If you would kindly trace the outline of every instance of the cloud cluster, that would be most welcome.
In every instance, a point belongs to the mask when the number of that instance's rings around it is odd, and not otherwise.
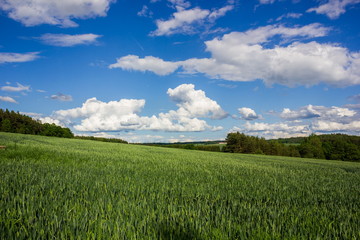
[[[315,12],[318,14],[323,14],[327,16],[328,18],[333,19],[337,19],[340,15],[345,13],[346,11],[346,7],[360,3],[360,0],[329,0],[328,2],[321,5],[320,6],[308,9],[307,12]]]
[[[207,24],[212,25],[215,20],[225,15],[229,11],[233,10],[234,6],[231,4],[225,6],[219,9],[212,10],[202,9],[198,7],[186,9],[190,7],[190,3],[186,1],[170,0],[174,7],[177,11],[172,14],[171,18],[167,20],[163,20],[159,19],[155,21],[157,29],[149,34],[152,36],[166,36],[176,34],[190,34],[194,33],[202,26]]]
[[[91,34],[79,34],[75,35],[61,34],[51,34],[47,33],[49,34],[44,34],[40,37],[37,39],[39,39],[43,42],[48,45],[64,47],[69,47],[77,45],[85,45],[96,44],[98,38],[102,36],[101,35]]]
[[[1,52],[0,55],[0,64],[5,63],[12,63],[27,62],[32,61],[40,57],[37,55],[40,53],[38,52],[19,53],[15,53]]]
[[[312,125],[312,129],[315,131],[320,132],[347,132],[352,133],[356,132],[359,133],[360,131],[360,121],[353,121],[346,123],[337,122],[331,121],[317,121]]]
[[[291,110],[285,107],[280,115],[280,117],[287,120],[291,120],[308,119],[313,118],[332,119],[332,120],[344,117],[352,117],[356,115],[356,112],[347,108],[343,108],[334,106],[330,107],[318,106],[309,105],[302,107],[298,110]]]
[[[347,49],[336,44],[320,43],[313,41],[304,42],[292,41],[302,39],[307,40],[313,38],[325,36],[331,29],[316,23],[305,26],[289,28],[282,25],[272,25],[261,27],[243,32],[233,32],[206,42],[206,50],[211,53],[211,58],[193,58],[182,61],[173,62],[150,56],[143,58],[134,55],[130,55],[117,59],[117,63],[110,65],[110,68],[119,68],[130,70],[151,71],[159,75],[171,74],[181,67],[184,74],[202,73],[211,78],[245,82],[261,79],[268,85],[279,84],[291,87],[301,85],[310,86],[322,83],[334,86],[348,86],[360,84],[360,52],[351,52]],[[274,44],[272,40],[277,36],[281,39],[280,45]]]
[[[10,18],[20,22],[26,26],[33,26],[43,24],[58,25],[62,27],[75,27],[79,25],[70,19],[76,18],[81,19],[93,18],[100,16],[106,16],[106,15],[111,3],[116,1],[114,0],[60,0],[18,0],[2,0],[0,3],[0,9],[6,12]]]
[[[259,122],[252,123],[246,122],[242,128],[235,128],[231,130],[235,131],[233,130],[239,130],[244,132],[250,135],[256,135],[267,138],[281,138],[297,136],[307,136],[312,133],[311,132],[308,125],[304,124],[281,123],[257,123]]]
[[[241,119],[250,121],[253,120],[259,119],[260,117],[253,109],[245,107],[241,108],[238,109],[238,110],[241,116]]]
[[[174,89],[170,89],[166,92],[175,103],[176,101],[178,108],[179,106],[178,112],[179,114],[186,115],[190,117],[204,117],[214,119],[222,119],[228,116],[228,115],[220,106],[217,102],[207,97],[206,96],[204,91],[200,90],[195,90],[193,84],[183,84]]]
[[[43,123],[47,123],[52,124],[58,125],[56,126],[66,127],[64,123],[63,125],[63,121],[62,123],[60,120],[49,117],[42,117],[34,116],[32,117],[39,120]]]
[[[323,133],[333,133],[338,132],[350,134],[360,134],[360,112],[344,107],[339,107],[333,106],[331,107],[307,105],[296,110],[285,108],[278,116],[287,121],[283,122],[271,123],[261,123],[257,122],[253,123],[247,122],[241,127],[235,127],[230,131],[240,131],[252,135],[256,135],[268,138],[272,138],[306,136],[312,133],[322,134]]]
[[[207,129],[214,130],[220,130],[220,127],[212,127],[207,124],[206,121],[198,118],[205,118],[220,119],[226,117],[227,113],[213,100],[207,97],[203,91],[199,90],[195,90],[194,85],[190,84],[184,84],[172,89],[168,89],[168,94],[173,101],[177,102],[178,110],[171,110],[166,113],[161,113],[157,116],[141,116],[139,115],[145,104],[145,100],[129,99],[122,99],[118,101],[103,102],[93,98],[87,100],[81,107],[65,110],[56,111],[51,118],[63,122],[71,120],[72,121],[78,119],[80,123],[74,125],[74,129],[78,131],[89,131],[93,132],[108,131],[137,130],[172,131],[176,132],[193,131],[203,131]]]

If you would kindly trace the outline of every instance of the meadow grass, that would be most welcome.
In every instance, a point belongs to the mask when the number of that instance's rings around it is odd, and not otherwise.
[[[360,163],[254,155],[207,152],[133,145],[4,133],[0,133],[0,145],[7,145],[7,150],[0,150],[0,239],[360,239]]]

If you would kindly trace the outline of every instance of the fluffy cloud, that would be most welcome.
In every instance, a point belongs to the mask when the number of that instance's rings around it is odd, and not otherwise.
[[[59,94],[52,95],[50,98],[54,100],[63,101],[72,101],[73,99],[71,95],[66,95],[61,93],[57,93]]]
[[[252,123],[246,122],[244,126],[245,126],[245,130],[249,132],[253,132],[272,131],[283,131],[293,133],[297,133],[299,132],[306,133],[310,132],[307,125],[290,125],[287,123],[276,123],[272,124],[268,123],[257,123],[259,122]]]
[[[79,119],[81,120],[80,124],[75,124],[74,129],[78,131],[91,131],[95,132],[104,131],[141,130],[168,131],[180,132],[189,131],[202,131],[209,129],[214,131],[222,129],[221,127],[214,127],[210,126],[203,120],[197,117],[207,117],[215,119],[219,119],[228,116],[216,102],[206,97],[203,91],[194,89],[194,85],[190,85],[183,84],[174,89],[169,89],[168,93],[171,99],[175,101],[179,107],[176,111],[172,110],[166,113],[161,113],[157,116],[141,116],[139,115],[145,104],[145,100],[127,99],[122,99],[118,101],[103,102],[93,98],[89,99],[80,107],[67,110],[61,110],[57,111],[53,114],[52,119],[56,119],[61,122]]]
[[[55,124],[55,125],[63,127],[66,127],[64,123],[57,119],[56,119],[49,117],[41,117],[37,119],[39,120],[43,123]]]
[[[316,23],[311,24],[300,27],[289,28],[281,25],[270,25],[261,27],[243,32],[233,32],[229,34],[224,35],[221,39],[216,38],[211,41],[206,42],[207,47],[211,49],[208,50],[212,50],[212,46],[216,45],[218,43],[224,44],[236,47],[243,44],[250,45],[254,45],[269,42],[271,38],[277,35],[286,40],[296,37],[303,37],[308,38],[321,37],[326,35],[331,29],[324,27],[320,24]]]
[[[30,91],[30,86],[25,86],[19,83],[18,82],[16,87],[12,86],[6,86],[0,87],[1,90],[3,91],[14,92],[29,91]]]
[[[7,13],[10,18],[20,22],[26,26],[33,26],[43,24],[58,25],[62,27],[75,27],[79,25],[70,19],[76,18],[83,19],[92,18],[100,16],[106,16],[108,10],[111,3],[116,1],[114,0],[60,0],[19,0],[2,0],[0,3],[0,8]]]
[[[272,25],[250,30],[243,32],[233,32],[222,37],[205,42],[207,51],[211,53],[212,58],[193,58],[182,61],[172,62],[149,56],[142,59],[136,56],[131,55],[119,58],[117,63],[109,66],[144,71],[152,71],[160,75],[166,75],[174,72],[181,66],[184,74],[203,73],[209,77],[233,81],[253,81],[261,78],[267,85],[279,84],[292,87],[300,85],[310,86],[322,83],[335,86],[348,86],[360,84],[360,52],[351,52],[347,49],[336,44],[323,44],[313,41],[304,43],[291,41],[295,38],[303,38],[307,39],[326,35],[330,29],[316,23],[300,27],[289,28],[279,25]],[[275,36],[279,36],[285,45],[273,45],[271,41]],[[161,62],[162,66],[155,66],[156,64]]]
[[[331,119],[336,119],[346,117],[351,117],[355,116],[356,112],[347,108],[343,108],[334,106],[330,107],[318,106],[309,105],[304,107],[303,107],[298,110],[291,110],[287,108],[284,108],[282,113],[280,115],[281,118],[288,120],[308,119],[312,118]]]
[[[343,123],[331,121],[330,120],[328,121],[315,121],[317,122],[313,123],[312,128],[314,131],[323,132],[347,132],[351,133],[356,132],[360,133],[360,121],[352,121],[348,123]]]
[[[123,99],[119,101],[111,101],[107,103],[100,101],[95,98],[91,98],[86,101],[81,107],[67,110],[61,110],[55,112],[55,118],[61,120],[70,119],[74,119],[78,118],[82,119],[80,125],[76,125],[74,128],[79,131],[113,131],[118,130],[133,129],[135,125],[139,125],[138,120],[139,117],[136,113],[140,112],[146,102],[143,100]]]
[[[259,122],[252,123],[246,122],[241,128],[235,127],[230,130],[231,132],[238,131],[243,132],[249,135],[259,136],[271,139],[278,138],[283,138],[301,136],[307,136],[312,133],[308,125],[304,124],[300,124],[278,123],[257,123]]]
[[[247,120],[251,121],[249,120],[255,120],[259,118],[260,116],[256,114],[256,113],[253,109],[245,107],[241,108],[238,109],[238,110],[241,116],[241,119]]]
[[[333,19],[337,19],[340,15],[345,13],[346,11],[346,7],[352,5],[359,3],[360,3],[360,0],[329,0],[328,2],[321,5],[320,6],[308,9],[307,12],[315,12],[318,14],[323,14],[327,15],[328,18]]]
[[[0,101],[12,103],[18,103],[16,100],[10,97],[6,96],[0,96]]]
[[[322,134],[323,133],[333,133],[360,134],[360,112],[357,110],[351,110],[345,107],[338,107],[334,106],[330,107],[309,105],[300,108],[297,110],[293,110],[286,108],[278,115],[286,122],[268,123],[257,122],[253,123],[246,122],[242,127],[235,127],[230,131],[239,131],[244,132],[250,135],[255,135],[270,138],[278,138],[302,136],[306,136],[312,133]]]
[[[5,63],[10,63],[27,62],[32,61],[40,57],[38,56],[39,52],[20,53],[9,53],[3,52],[1,53],[0,54],[0,64]]]
[[[184,34],[191,34],[195,32],[198,28],[206,23],[209,24],[218,18],[224,16],[227,12],[232,10],[235,7],[232,5],[227,5],[219,9],[211,11],[206,9],[202,9],[197,7],[190,9],[185,9],[190,6],[188,2],[180,1],[172,1],[176,6],[177,12],[174,13],[170,19],[166,20],[156,20],[157,29],[149,34],[152,36],[166,36],[175,34],[179,33]]]
[[[212,100],[206,96],[204,91],[200,90],[194,90],[195,86],[192,84],[183,84],[174,89],[169,89],[167,93],[173,101],[177,102],[177,106],[179,107],[178,114],[185,114],[191,117],[206,117],[214,119],[223,119],[229,115],[218,105],[216,101]]]
[[[101,37],[100,35],[92,34],[79,34],[75,35],[61,34],[43,34],[42,36],[37,39],[39,39],[46,44],[54,46],[67,47],[69,47],[77,45],[85,45],[96,44],[99,37]]]
[[[129,55],[117,59],[117,62],[109,66],[110,69],[115,68],[120,68],[126,70],[135,70],[144,72],[146,71],[150,71],[155,73],[158,75],[167,75],[173,72],[179,67],[179,63],[173,62],[168,62],[156,57],[148,56],[142,59],[137,56],[133,55]]]

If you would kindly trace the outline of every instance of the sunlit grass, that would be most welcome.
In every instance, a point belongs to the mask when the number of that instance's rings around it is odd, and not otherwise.
[[[282,238],[289,239],[360,239],[360,163],[264,156],[205,152],[68,139],[0,133],[0,145],[7,145],[7,150],[0,150],[0,239],[186,239],[243,239],[247,238],[266,239]]]

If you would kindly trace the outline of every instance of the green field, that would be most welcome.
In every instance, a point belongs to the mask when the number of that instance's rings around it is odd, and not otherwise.
[[[0,133],[0,145],[7,145],[7,150],[0,150],[0,239],[360,239],[360,163],[253,155],[193,151],[133,145],[4,133]]]

